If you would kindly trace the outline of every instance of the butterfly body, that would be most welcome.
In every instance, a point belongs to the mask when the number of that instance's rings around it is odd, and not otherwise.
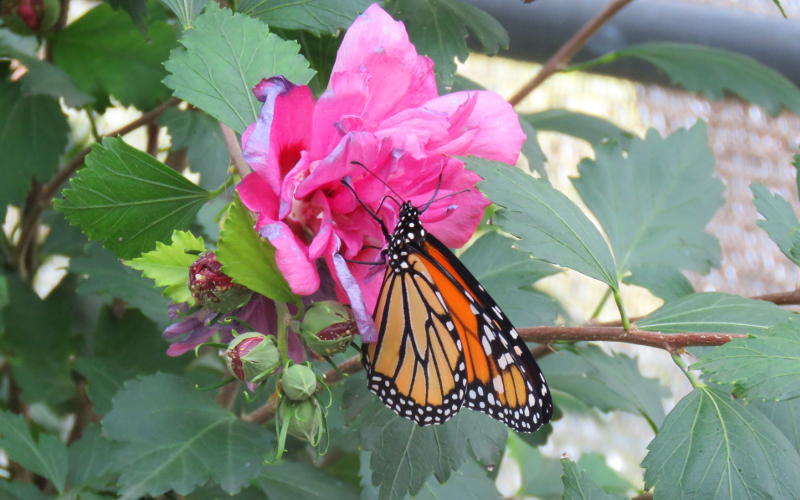
[[[422,425],[440,424],[450,419],[464,406],[487,414],[518,431],[533,432],[550,419],[553,408],[549,390],[542,374],[524,342],[497,304],[475,278],[445,246],[423,228],[416,208],[407,202],[402,205],[398,222],[383,252],[387,265],[374,316],[379,335],[376,343],[364,345],[365,362],[370,390],[399,415]]]

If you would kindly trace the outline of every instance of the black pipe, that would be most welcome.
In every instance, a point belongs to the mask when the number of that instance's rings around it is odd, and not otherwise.
[[[739,10],[684,3],[674,0],[637,0],[622,10],[595,34],[575,57],[574,62],[584,61],[634,44],[653,41],[665,41],[700,44],[745,54],[776,70],[800,87],[800,20],[753,14]],[[527,5],[518,0],[468,0],[474,5],[486,11],[498,19],[509,32],[511,42],[509,51],[502,54],[512,58],[538,62],[544,62],[587,21],[603,9],[609,2],[600,0],[540,0]],[[628,58],[590,70],[643,81],[665,83],[664,75],[647,63]]]

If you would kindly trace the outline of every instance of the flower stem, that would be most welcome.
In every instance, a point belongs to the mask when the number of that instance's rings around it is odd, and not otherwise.
[[[276,301],[275,305],[277,316],[277,346],[279,353],[281,365],[285,364],[289,360],[288,351],[288,323],[292,318],[286,303]]]
[[[223,193],[234,183],[235,179],[233,175],[229,175],[225,182],[217,188],[209,192],[209,199],[215,198]]]
[[[627,332],[631,331],[630,330],[630,323],[623,303],[618,289],[612,289],[613,296],[619,312],[622,325],[623,329]]]
[[[683,360],[678,354],[672,353],[672,358],[674,362],[680,369],[688,379],[693,388],[699,388],[701,389],[707,386],[702,382],[691,372],[686,364]]]

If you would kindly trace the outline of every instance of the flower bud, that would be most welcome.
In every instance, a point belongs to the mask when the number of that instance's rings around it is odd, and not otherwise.
[[[189,268],[189,288],[192,295],[200,306],[215,312],[230,312],[246,304],[252,294],[250,290],[233,282],[231,278],[222,272],[220,263],[213,252],[203,253]]]
[[[33,32],[42,32],[51,28],[58,19],[61,7],[59,0],[9,0],[0,3],[5,24],[15,32],[20,34],[27,35]]]
[[[288,433],[293,436],[306,441],[315,446],[319,444],[325,429],[325,415],[318,401],[314,398],[310,398],[300,402],[296,402],[286,401],[278,407],[278,418],[288,426]],[[288,418],[288,422],[284,421]]]
[[[246,382],[257,382],[277,369],[280,363],[280,356],[273,337],[256,332],[250,332],[236,336],[230,343],[226,351],[225,359],[230,371],[239,379]]]
[[[297,364],[293,364],[284,370],[282,381],[282,389],[288,398],[294,401],[302,401],[307,399],[313,395],[316,391],[317,383],[317,379],[315,374],[311,368],[305,365]]]
[[[305,344],[318,354],[329,356],[344,351],[350,343],[357,328],[347,307],[335,301],[319,301],[310,306],[303,319],[300,329]]]

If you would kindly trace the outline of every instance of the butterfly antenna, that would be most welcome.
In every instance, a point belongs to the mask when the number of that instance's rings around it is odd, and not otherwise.
[[[368,168],[360,162],[355,160],[350,162],[351,163],[359,166],[382,183],[389,191],[397,197],[397,198],[392,197],[387,195],[384,199],[388,198],[393,200],[397,205],[398,207],[403,204],[398,200],[402,200],[403,197],[398,194],[388,183],[374,172]]]
[[[357,201],[378,224],[379,224],[386,241],[389,241],[390,235],[382,219],[367,206],[361,199],[358,195],[353,187],[350,183],[349,176],[342,179],[341,183],[351,191]]]

